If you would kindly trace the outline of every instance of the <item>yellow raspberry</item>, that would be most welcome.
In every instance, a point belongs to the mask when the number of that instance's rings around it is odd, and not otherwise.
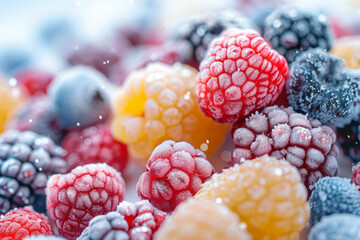
[[[345,66],[349,68],[356,69],[360,69],[360,34],[359,36],[345,37],[339,39],[335,41],[335,43],[330,53],[336,56],[345,60]]]
[[[7,82],[4,79],[0,78],[0,133],[4,131],[7,125],[13,118],[16,111],[20,106],[20,105],[24,103],[25,99],[22,93],[20,88],[16,86],[16,82],[12,82],[12,80],[17,81],[14,79],[12,79]]]
[[[246,229],[246,224],[240,222],[238,216],[227,208],[226,205],[218,204],[214,201],[210,201],[205,199],[199,200],[192,200],[184,202],[177,207],[170,217],[167,218],[158,231],[155,240],[187,240],[191,239],[202,240],[250,240],[251,238]]]
[[[115,138],[127,144],[130,152],[135,158],[141,159],[145,162],[155,147],[165,140],[186,141],[192,144],[195,148],[199,148],[209,155],[221,144],[227,130],[227,126],[216,123],[211,119],[205,117],[196,103],[195,94],[196,70],[188,66],[177,63],[172,66],[159,63],[148,64],[146,68],[132,72],[125,81],[124,85],[117,93],[115,99],[115,118],[113,121],[113,131]]]
[[[225,204],[232,210],[238,214],[241,220],[247,224],[249,232],[254,236],[254,239],[299,239],[299,234],[306,224],[309,217],[309,207],[307,201],[307,192],[305,187],[301,182],[301,178],[296,168],[286,161],[267,156],[263,156],[254,160],[244,162],[229,169],[225,170],[220,174],[213,175],[212,179],[204,184],[203,188],[195,195],[195,199],[212,199]]]

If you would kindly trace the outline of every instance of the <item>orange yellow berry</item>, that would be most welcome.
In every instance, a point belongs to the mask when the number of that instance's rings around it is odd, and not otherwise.
[[[148,64],[146,68],[132,72],[126,80],[123,87],[116,93],[115,100],[115,118],[113,121],[113,132],[116,139],[127,144],[130,152],[136,159],[141,159],[145,162],[155,147],[165,140],[186,141],[193,145],[195,148],[199,148],[207,154],[211,154],[222,142],[225,134],[227,130],[227,126],[216,123],[211,119],[205,117],[196,103],[195,94],[196,70],[188,66],[177,63],[172,66],[159,63]]]
[[[239,216],[241,220],[247,224],[249,232],[254,236],[254,239],[299,239],[299,234],[306,224],[309,217],[309,207],[307,201],[307,192],[305,187],[301,182],[301,178],[296,168],[292,166],[286,161],[267,156],[265,156],[237,165],[224,171],[220,174],[213,175],[212,179],[204,184],[203,188],[195,196],[196,199],[212,199],[226,205]]]

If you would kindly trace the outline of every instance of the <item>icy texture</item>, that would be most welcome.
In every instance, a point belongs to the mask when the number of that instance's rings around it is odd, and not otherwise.
[[[335,177],[326,177],[319,180],[315,185],[315,187],[309,199],[309,203],[311,207],[311,211],[310,224],[313,225],[320,221],[324,216],[330,215],[338,213],[348,213],[356,215],[360,215],[360,193],[356,185],[350,183],[350,179]]]
[[[247,116],[252,112],[267,106],[274,102],[278,98],[288,76],[288,66],[285,59],[270,47],[261,36],[252,31],[248,30],[229,29],[212,42],[207,53],[200,66],[200,71],[197,78],[196,95],[197,101],[201,109],[206,116],[212,117],[215,121],[223,123],[233,123],[242,117]]]
[[[171,66],[159,63],[150,63],[145,68],[135,71],[129,75],[124,85],[116,94],[114,102],[116,113],[113,122],[113,132],[115,139],[127,144],[130,152],[134,158],[141,160],[145,163],[154,148],[165,140],[186,141],[198,148],[203,144],[207,144],[206,153],[210,154],[214,152],[221,143],[228,128],[226,126],[218,124],[203,115],[196,102],[194,91],[195,89],[196,70],[188,66],[180,64],[175,64]]]
[[[78,66],[66,70],[56,76],[53,82],[50,86],[50,90],[49,94],[60,124],[64,128],[80,128],[107,121],[111,113],[110,99],[107,86],[108,86],[106,78],[99,72],[91,68],[83,66]]]
[[[320,120],[323,124],[334,125],[342,127],[350,123],[354,119],[358,118],[360,102],[359,89],[360,73],[343,68],[343,61],[320,49],[312,49],[300,54],[291,66],[290,76],[286,87],[289,103],[296,111],[300,111],[312,117]]]
[[[257,27],[250,20],[246,18],[239,12],[232,10],[227,10],[225,11],[220,11],[200,17],[196,19],[193,19],[186,23],[181,26],[177,33],[175,37],[180,49],[181,56],[184,61],[188,63],[196,62],[200,62],[204,58],[209,45],[213,39],[221,34],[225,30],[230,28],[247,29],[252,29],[257,30]]]
[[[69,173],[62,175],[55,175],[50,178],[47,184],[47,207],[49,215],[51,219],[59,230],[60,235],[65,237],[70,240],[76,239],[87,226],[90,220],[96,216],[112,211],[116,210],[117,205],[124,199],[125,183],[119,172],[105,164],[97,164],[89,164],[75,168]]]
[[[216,240],[220,239],[235,240],[250,240],[251,238],[246,229],[246,224],[240,222],[239,217],[228,209],[225,205],[218,204],[214,201],[202,199],[200,200],[189,200],[179,205],[169,218],[164,223],[156,235],[156,239],[161,240],[186,240],[190,239],[205,240]]]
[[[297,8],[281,8],[283,9],[278,9],[271,13],[265,20],[264,33],[264,38],[270,42],[273,48],[286,58],[289,63],[293,62],[300,53],[309,49],[318,47],[324,50],[330,51],[332,44],[332,34],[326,22],[326,18],[324,15],[309,11],[296,9]]]
[[[23,240],[65,240],[67,239],[57,236],[46,236],[40,235],[42,236],[38,236],[28,237]]]
[[[37,213],[30,207],[25,207],[23,208],[16,209],[9,212],[0,218],[0,239],[5,240],[22,240],[27,237],[31,236],[44,235],[53,235],[54,233],[50,222],[46,216],[42,214]]]
[[[83,232],[79,238],[76,239],[81,240],[104,240],[111,239],[116,240],[114,239],[121,240],[130,240],[130,239],[127,233],[128,229],[127,223],[121,214],[115,212],[111,212],[104,215],[96,216],[90,221],[89,225]]]
[[[68,133],[60,145],[67,151],[66,159],[69,165],[70,170],[78,166],[79,166],[91,163],[106,163],[121,172],[124,170],[128,162],[128,154],[126,145],[123,144],[115,140],[112,135],[111,130],[106,124],[98,124],[97,125],[82,129],[72,131]]]
[[[272,106],[264,109],[259,113],[257,112],[249,117],[234,124],[232,129],[233,135],[233,141],[236,148],[233,153],[231,166],[235,163],[241,163],[244,159],[249,160],[266,154],[271,155],[279,159],[285,159],[298,169],[301,175],[303,182],[310,192],[314,183],[323,176],[334,176],[338,171],[337,155],[339,150],[336,145],[336,137],[334,131],[328,127],[319,125],[316,120],[309,118],[302,114],[296,112],[290,107],[286,108],[282,107]]]
[[[176,142],[168,140],[162,143],[155,148],[146,165],[146,172],[141,175],[137,187],[138,195],[143,199],[148,199],[153,205],[161,210],[168,212],[173,211],[178,204],[187,199],[192,197],[200,188],[202,183],[203,183],[213,174],[214,170],[212,166],[206,158],[205,154],[201,151],[196,149],[188,143],[184,142]]]
[[[233,211],[237,213],[241,220],[247,224],[249,232],[253,235],[254,239],[298,239],[300,231],[305,227],[309,217],[309,207],[306,201],[307,197],[306,189],[301,182],[300,175],[295,167],[291,166],[287,161],[277,159],[273,157],[264,156],[253,160],[244,162],[231,168],[225,170],[220,174],[213,175],[212,179],[205,183],[196,195],[194,199],[209,199],[226,205]]]
[[[28,131],[24,132],[10,130],[0,135],[0,213],[4,214],[13,208],[31,205],[38,211],[45,212],[45,189],[49,174],[64,173],[67,171],[67,164],[62,158],[65,152],[62,148],[54,144],[52,140],[47,137],[39,135],[33,132]]]
[[[360,217],[350,214],[336,214],[324,217],[323,219],[312,228],[309,236],[309,240],[349,240],[360,239]]]

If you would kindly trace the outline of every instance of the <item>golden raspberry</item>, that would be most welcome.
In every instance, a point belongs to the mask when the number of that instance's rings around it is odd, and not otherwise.
[[[212,179],[204,184],[203,188],[195,196],[196,200],[204,198],[212,199],[225,204],[232,210],[238,214],[241,220],[247,224],[249,232],[254,236],[254,239],[299,239],[299,234],[307,222],[309,217],[309,207],[306,201],[307,197],[307,192],[305,187],[301,182],[300,176],[296,168],[291,166],[289,162],[271,157],[267,155],[250,161],[246,161],[241,164],[225,170],[220,174],[213,175]]]
[[[186,141],[208,154],[213,153],[222,142],[228,126],[218,124],[203,115],[195,100],[195,82],[197,71],[189,66],[178,64],[171,66],[159,63],[148,64],[146,68],[132,72],[126,80],[123,87],[117,93],[115,99],[115,118],[113,121],[113,131],[115,138],[127,144],[130,152],[135,158],[146,160],[156,146],[165,140]]]
[[[335,41],[335,43],[330,53],[336,56],[345,60],[345,66],[349,68],[355,69],[359,69],[360,67],[360,34],[359,36],[345,37],[339,39]]]
[[[246,229],[246,224],[240,222],[238,216],[231,211],[224,205],[218,204],[214,201],[210,201],[205,199],[200,199],[198,200],[192,200],[184,202],[178,206],[171,216],[167,218],[158,231],[155,239],[160,240],[187,240],[191,239],[202,240],[217,240],[221,239],[232,240],[250,240],[251,238]]]
[[[25,98],[24,97],[22,93],[20,88],[16,86],[16,81],[15,79],[12,79],[7,82],[3,79],[0,76],[0,129],[0,133],[3,132],[9,122],[13,119],[14,115],[14,114],[21,104],[24,103]],[[14,80],[15,82],[11,81]]]

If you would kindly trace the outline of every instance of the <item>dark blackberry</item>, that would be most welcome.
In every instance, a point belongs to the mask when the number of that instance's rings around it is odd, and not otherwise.
[[[65,161],[61,158],[64,154],[64,150],[58,146],[49,138],[29,131],[25,132],[19,132],[14,130],[10,130],[0,135],[0,213],[4,214],[13,208],[29,205],[33,205],[36,211],[42,212],[46,212],[45,195],[45,189],[47,181],[49,175],[57,173],[63,173],[67,171],[67,166]]]
[[[348,213],[356,215],[360,215],[360,192],[358,191],[358,187],[354,184],[350,183],[350,179],[346,178],[334,177],[324,177],[316,183],[311,195],[309,199],[309,203],[311,208],[310,225],[314,225],[322,219],[322,217],[334,214],[341,213]]]
[[[297,111],[300,111],[320,120],[324,124],[337,125],[335,126],[342,127],[350,123],[359,113],[360,100],[359,93],[360,74],[356,74],[355,70],[347,69],[343,67],[343,60],[339,59],[320,49],[311,49],[301,54],[291,65],[290,76],[287,82],[286,90],[287,90],[289,104]]]
[[[230,28],[251,29],[257,29],[256,25],[246,18],[240,13],[236,11],[228,10],[224,11],[221,11],[197,18],[190,21],[181,26],[177,34],[176,39],[180,46],[179,45],[182,60],[187,63],[191,63],[195,62],[199,63],[204,57],[209,44],[213,39],[219,35],[225,30]]]
[[[273,48],[286,58],[289,63],[293,62],[298,55],[303,51],[313,48],[320,48],[329,51],[332,46],[332,35],[326,21],[327,21],[325,16],[321,14],[316,14],[308,11],[295,9],[296,8],[281,8],[283,9],[276,10],[267,17],[265,21],[264,32],[264,38],[270,42]]]
[[[348,125],[343,128],[337,128],[337,130],[338,142],[344,154],[350,158],[353,162],[354,163],[360,162],[360,122],[358,121],[353,121]]]
[[[87,228],[83,231],[81,235],[77,240],[104,240],[111,239],[130,240],[129,236],[127,232],[129,227],[125,219],[120,213],[116,212],[110,212],[105,215],[100,215],[93,218],[90,222]]]

